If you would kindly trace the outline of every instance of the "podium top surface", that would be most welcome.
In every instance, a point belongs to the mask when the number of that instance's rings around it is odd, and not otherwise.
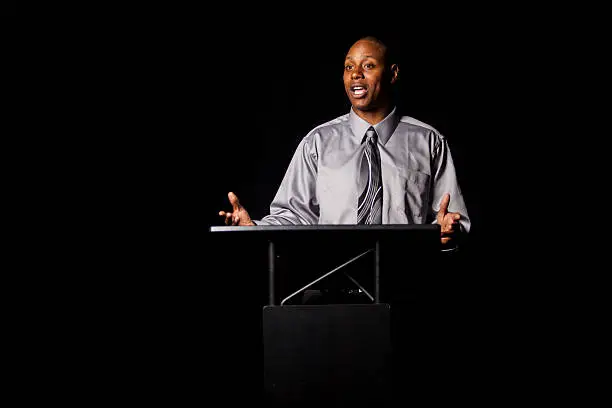
[[[210,232],[272,232],[327,231],[331,231],[348,232],[352,231],[369,232],[383,232],[387,231],[400,232],[418,232],[427,233],[427,232],[439,234],[440,225],[434,224],[394,224],[372,225],[362,225],[345,224],[341,225],[267,225],[245,226],[214,226],[210,227]]]

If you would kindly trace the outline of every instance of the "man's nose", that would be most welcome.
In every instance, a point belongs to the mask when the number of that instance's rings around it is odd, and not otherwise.
[[[352,76],[351,76],[353,79],[358,78],[363,78],[363,71],[361,68],[357,67],[352,73]]]

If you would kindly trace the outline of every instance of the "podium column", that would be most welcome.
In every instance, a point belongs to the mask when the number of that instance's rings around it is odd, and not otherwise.
[[[275,247],[274,243],[271,239],[268,243],[268,279],[269,281],[268,286],[269,296],[268,305],[272,306],[275,305]]]

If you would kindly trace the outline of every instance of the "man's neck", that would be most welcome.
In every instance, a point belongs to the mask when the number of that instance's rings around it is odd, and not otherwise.
[[[363,111],[358,109],[353,109],[354,111],[359,117],[372,125],[375,125],[380,122],[384,120],[391,112],[393,108],[389,105],[382,108],[367,111]]]

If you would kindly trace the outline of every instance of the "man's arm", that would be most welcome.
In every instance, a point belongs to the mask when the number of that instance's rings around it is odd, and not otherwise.
[[[459,185],[450,149],[447,141],[443,136],[437,135],[438,140],[433,157],[433,170],[432,193],[430,203],[430,218],[432,222],[441,225],[441,241],[443,245],[443,249],[455,249],[461,235],[469,233],[471,223]]]

